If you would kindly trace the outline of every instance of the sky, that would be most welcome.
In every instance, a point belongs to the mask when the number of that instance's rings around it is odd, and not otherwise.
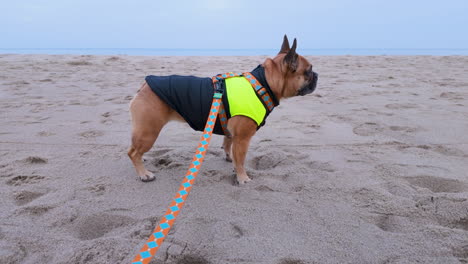
[[[298,38],[298,49],[383,48],[399,49],[468,48],[468,0],[448,0],[442,1],[424,0],[289,0],[285,1],[265,0],[172,0],[161,1],[155,0],[0,0],[0,48],[142,48],[207,49],[264,49],[279,48],[285,33],[291,39]]]

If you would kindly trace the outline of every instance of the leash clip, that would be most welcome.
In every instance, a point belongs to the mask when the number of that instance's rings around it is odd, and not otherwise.
[[[224,85],[224,79],[219,77],[216,77],[215,88],[215,93],[218,93],[223,94],[224,92],[223,83]]]

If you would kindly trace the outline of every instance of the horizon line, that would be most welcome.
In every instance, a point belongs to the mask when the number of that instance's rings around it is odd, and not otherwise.
[[[24,47],[20,48],[8,47],[9,48],[4,47],[0,47],[0,49],[11,50],[37,49],[98,49],[124,49],[153,50],[240,50],[238,51],[247,50],[277,50],[277,48],[140,48],[142,47],[134,48],[112,47],[85,47],[87,48],[79,47],[46,47],[48,48],[40,47],[28,47],[24,48]],[[467,50],[468,47],[464,48],[459,47],[457,48],[385,48],[387,47],[379,48],[358,48],[352,47],[354,48],[298,48],[298,50],[304,49],[307,50],[341,50],[345,49],[350,50],[379,50],[383,49],[388,50]]]

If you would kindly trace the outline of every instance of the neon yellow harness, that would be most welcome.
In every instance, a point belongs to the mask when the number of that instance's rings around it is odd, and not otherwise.
[[[250,118],[256,122],[259,127],[264,120],[266,116],[266,111],[265,107],[261,101],[258,97],[255,91],[250,83],[246,78],[242,77],[233,77],[231,78],[225,79],[226,84],[226,88],[227,98],[229,105],[229,110],[231,117],[241,115],[246,116]]]
[[[260,82],[251,73],[247,72],[242,74],[226,73],[212,77],[213,84],[224,82],[226,86],[230,117],[238,115],[243,115],[248,117],[255,121],[258,127],[263,125],[265,119],[275,106],[272,97],[266,88],[262,86]],[[231,136],[227,128],[227,123],[228,117],[223,104],[222,104],[219,111],[220,121],[224,134],[229,137]]]

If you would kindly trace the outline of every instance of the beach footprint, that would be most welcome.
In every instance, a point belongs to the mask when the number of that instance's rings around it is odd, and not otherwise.
[[[463,94],[455,92],[444,92],[440,94],[441,99],[442,98],[447,99],[454,101],[464,100],[465,99]]]
[[[29,164],[44,164],[48,163],[48,159],[42,157],[36,156],[30,156],[23,160],[24,163]]]
[[[414,199],[416,208],[418,208],[428,219],[432,220],[436,224],[448,228],[455,230],[461,230],[468,231],[468,201],[463,198],[450,198],[446,196],[435,194],[432,195],[420,196]]]
[[[335,172],[336,170],[336,168],[329,162],[324,162],[312,161],[307,164],[310,169],[312,169],[327,172]]]
[[[450,226],[453,228],[459,229],[463,230],[468,231],[468,216],[461,218],[451,222]]]
[[[12,242],[13,241],[2,240],[0,236],[0,263],[23,263],[23,260],[27,257],[28,253],[28,251],[26,247],[20,242],[16,241]]]
[[[23,215],[27,215],[33,217],[39,217],[47,213],[51,210],[55,208],[57,206],[49,205],[38,205],[34,206],[22,207],[22,208],[18,210],[18,214]]]
[[[14,194],[13,198],[15,202],[15,204],[19,206],[27,204],[38,198],[42,196],[47,193],[40,192],[26,191],[22,191]]]
[[[401,132],[412,133],[422,130],[419,128],[403,126],[391,126],[388,128],[392,131],[397,132]]]
[[[75,221],[74,232],[75,236],[81,240],[91,240],[96,239],[102,237],[113,230],[117,228],[130,225],[136,221],[133,218],[125,216],[118,215],[114,215],[103,213],[97,214],[80,218]]]
[[[384,106],[389,109],[396,110],[413,109],[417,108],[419,107],[414,104],[406,103],[395,103],[391,104],[388,104]]]
[[[390,213],[386,214],[373,214],[370,218],[372,223],[380,229],[385,232],[398,233],[404,232],[404,226],[408,226],[411,222],[410,220],[405,217],[400,216],[392,214],[393,213]]]
[[[65,252],[63,257],[64,261],[59,263],[74,263],[78,264],[91,263],[130,263],[129,254],[134,254],[134,244],[129,242],[123,242],[121,238],[117,237],[113,237],[95,241],[79,242],[74,242],[72,251],[69,250]]]
[[[269,151],[259,156],[253,158],[251,162],[251,166],[256,170],[270,170],[280,166],[290,166],[294,164],[294,158],[287,154],[287,153],[277,150],[279,151]]]
[[[452,250],[453,256],[457,258],[462,263],[468,263],[468,244],[458,247],[454,247]]]
[[[97,184],[92,186],[91,186],[87,188],[86,189],[93,194],[97,196],[103,195],[105,193],[106,189],[106,185],[104,184]]]
[[[85,138],[85,139],[89,138],[93,138],[100,137],[104,135],[104,132],[96,130],[91,130],[83,132],[82,132],[78,134],[81,138]]]
[[[30,176],[24,175],[19,175],[21,176],[17,176],[7,181],[6,184],[12,186],[18,186],[34,184],[38,183],[45,179],[47,177],[36,175],[28,175]]]
[[[438,145],[434,147],[433,150],[434,151],[440,154],[448,156],[463,157],[467,157],[467,155],[462,151],[452,146]]]
[[[164,243],[165,244],[159,249],[165,253],[165,263],[175,263],[175,261],[179,261],[181,260],[181,256],[185,256],[186,254],[187,248],[189,247],[187,243],[186,242],[182,242],[177,240],[172,237],[169,237]]]
[[[212,263],[202,256],[193,254],[185,254],[187,255],[183,255],[174,263],[179,264],[212,264]]]
[[[275,190],[274,190],[268,186],[266,185],[260,185],[254,188],[254,189],[260,192],[275,192]]]
[[[92,65],[92,63],[83,59],[81,60],[75,60],[67,62],[67,65],[72,66],[87,66]]]
[[[384,131],[384,127],[376,123],[372,122],[367,122],[354,127],[353,132],[355,134],[361,136],[371,136],[375,135]]]
[[[403,144],[397,147],[401,150],[413,149],[426,150],[430,150],[438,153],[445,156],[466,157],[468,157],[468,155],[464,152],[452,146],[448,145],[418,145],[414,146],[405,144]]]
[[[55,133],[47,131],[40,131],[42,132],[38,132],[37,135],[38,136],[43,137],[47,137],[51,136],[56,135]]]
[[[182,167],[185,165],[179,161],[178,159],[174,159],[174,157],[169,155],[165,155],[158,158],[157,158],[152,161],[152,165],[158,168],[172,169]]]
[[[280,264],[305,264],[307,263],[303,261],[298,259],[288,258],[284,258],[282,259],[277,263]]]
[[[234,172],[233,171],[225,170],[207,170],[207,171],[203,173],[203,178],[200,183],[203,185],[208,184],[217,183],[221,182],[226,183],[233,185],[236,185],[236,176]]]
[[[110,112],[106,112],[100,115],[103,117],[100,122],[101,123],[107,125],[109,125],[113,123],[114,122],[111,117],[114,115]]]
[[[428,189],[432,192],[437,193],[455,193],[468,192],[468,184],[458,180],[450,179],[443,178],[430,175],[420,175],[416,176],[408,177],[403,178],[411,184],[411,185],[419,187]]]

